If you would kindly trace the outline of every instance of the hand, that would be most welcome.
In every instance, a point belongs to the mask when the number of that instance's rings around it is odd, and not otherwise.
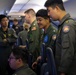
[[[20,45],[19,47],[24,48],[22,49],[26,48],[26,46]]]
[[[3,42],[6,43],[7,41],[7,39],[3,39]]]
[[[41,60],[41,56],[40,55],[37,59],[37,61]]]
[[[36,61],[32,64],[32,68],[35,69],[37,65],[39,60],[41,60],[41,56],[39,56]]]
[[[60,73],[60,75],[65,75],[65,73]]]
[[[38,63],[36,60],[32,65],[32,68],[35,69]]]

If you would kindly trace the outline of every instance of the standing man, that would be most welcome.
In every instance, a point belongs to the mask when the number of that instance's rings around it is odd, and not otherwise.
[[[15,18],[13,21],[13,26],[12,27],[16,32],[17,36],[19,32],[23,30],[22,29],[18,22],[19,21]]]
[[[47,48],[47,47],[51,47],[54,53],[55,53],[54,49],[55,51],[55,44],[56,36],[56,32],[55,28],[51,25],[50,20],[50,18],[47,13],[47,10],[43,9],[41,9],[36,13],[37,21],[38,25],[40,29],[44,29],[44,32],[42,37],[40,38],[42,39],[41,42],[41,47],[44,42],[45,44],[45,52]],[[35,68],[34,65],[40,64],[38,63],[40,59],[41,61],[42,56],[41,58],[41,54],[37,59],[32,65],[33,68]],[[40,50],[42,53],[41,49]],[[44,63],[43,61],[42,64]],[[46,60],[46,57],[45,58]],[[41,68],[41,65],[40,66]],[[38,69],[38,71],[39,71],[39,70]],[[39,75],[39,74],[38,73],[38,75]]]
[[[26,42],[27,36],[29,29],[29,25],[26,23],[24,23],[23,26],[23,31],[20,31],[18,34],[18,38],[17,45],[20,47],[25,48],[26,46]]]
[[[30,26],[28,34],[28,39],[29,47],[29,51],[32,55],[32,56],[33,60],[32,58],[33,61],[31,62],[35,61],[39,54],[39,29],[36,19],[36,15],[34,10],[33,9],[29,9],[25,11],[25,18],[26,22],[30,24]]]
[[[15,31],[12,29],[8,28],[8,20],[7,16],[3,15],[0,15],[0,26],[1,24],[0,31],[0,75],[7,75],[7,71],[6,66],[7,68],[8,57],[11,51],[12,46],[16,43],[17,36],[16,35]]]
[[[56,21],[57,20],[59,20],[60,24],[58,27],[58,31],[56,43],[56,55],[55,56],[57,68],[58,75],[76,75],[76,45],[75,47],[76,43],[76,25],[75,21],[71,18],[70,14],[66,14],[68,13],[66,12],[64,6],[63,5],[63,1],[61,0],[48,0],[47,2],[46,0],[45,7],[47,7],[48,13],[48,14],[52,19]]]

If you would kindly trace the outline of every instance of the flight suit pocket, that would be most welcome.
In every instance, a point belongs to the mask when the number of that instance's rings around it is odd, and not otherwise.
[[[64,48],[68,48],[69,46],[69,39],[68,35],[64,35],[62,42],[62,47]]]

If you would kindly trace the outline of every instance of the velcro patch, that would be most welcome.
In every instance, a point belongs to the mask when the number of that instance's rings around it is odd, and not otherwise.
[[[35,28],[37,27],[34,27],[33,26],[32,31],[37,29]]]
[[[11,34],[8,34],[8,36],[11,36]]]
[[[69,32],[70,28],[69,26],[64,26],[63,28],[63,32],[66,32],[64,33]]]
[[[15,27],[15,29],[18,29],[18,27]]]
[[[56,35],[53,35],[52,38],[54,40],[56,40]]]

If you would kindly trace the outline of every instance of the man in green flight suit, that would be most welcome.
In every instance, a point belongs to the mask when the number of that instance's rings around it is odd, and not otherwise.
[[[56,33],[56,29],[52,26],[50,22],[50,18],[47,13],[47,10],[43,9],[41,9],[36,13],[37,21],[37,22],[40,28],[45,30],[44,31],[44,32],[41,43],[45,43],[45,48],[50,47],[52,48],[53,52],[54,52],[55,47]],[[41,60],[41,56],[39,56],[36,61],[36,62],[33,63],[32,66],[34,69],[34,65],[38,64],[38,61]],[[45,50],[46,50],[47,49],[45,49]],[[46,60],[46,57],[45,58]]]
[[[67,13],[64,7],[63,2],[62,0],[48,0],[47,2],[46,0],[45,7],[47,7],[48,13],[49,16],[55,21],[57,21],[57,19],[60,23],[58,27],[58,32],[56,42],[56,48],[55,59],[56,63],[57,71],[58,74],[56,75],[76,75],[76,22],[71,18],[70,14]]]
[[[30,24],[30,26],[28,34],[28,43],[29,51],[32,55],[32,59],[33,57],[32,62],[35,61],[39,54],[39,29],[36,19],[36,15],[34,10],[33,9],[29,9],[25,11],[25,18],[26,22]]]
[[[8,74],[7,71],[8,57],[11,51],[12,46],[16,43],[16,41],[17,37],[15,32],[14,29],[12,29],[8,28],[8,20],[7,16],[6,16],[2,14],[1,16],[0,14],[0,26],[1,24],[0,31],[0,75],[7,75]]]

